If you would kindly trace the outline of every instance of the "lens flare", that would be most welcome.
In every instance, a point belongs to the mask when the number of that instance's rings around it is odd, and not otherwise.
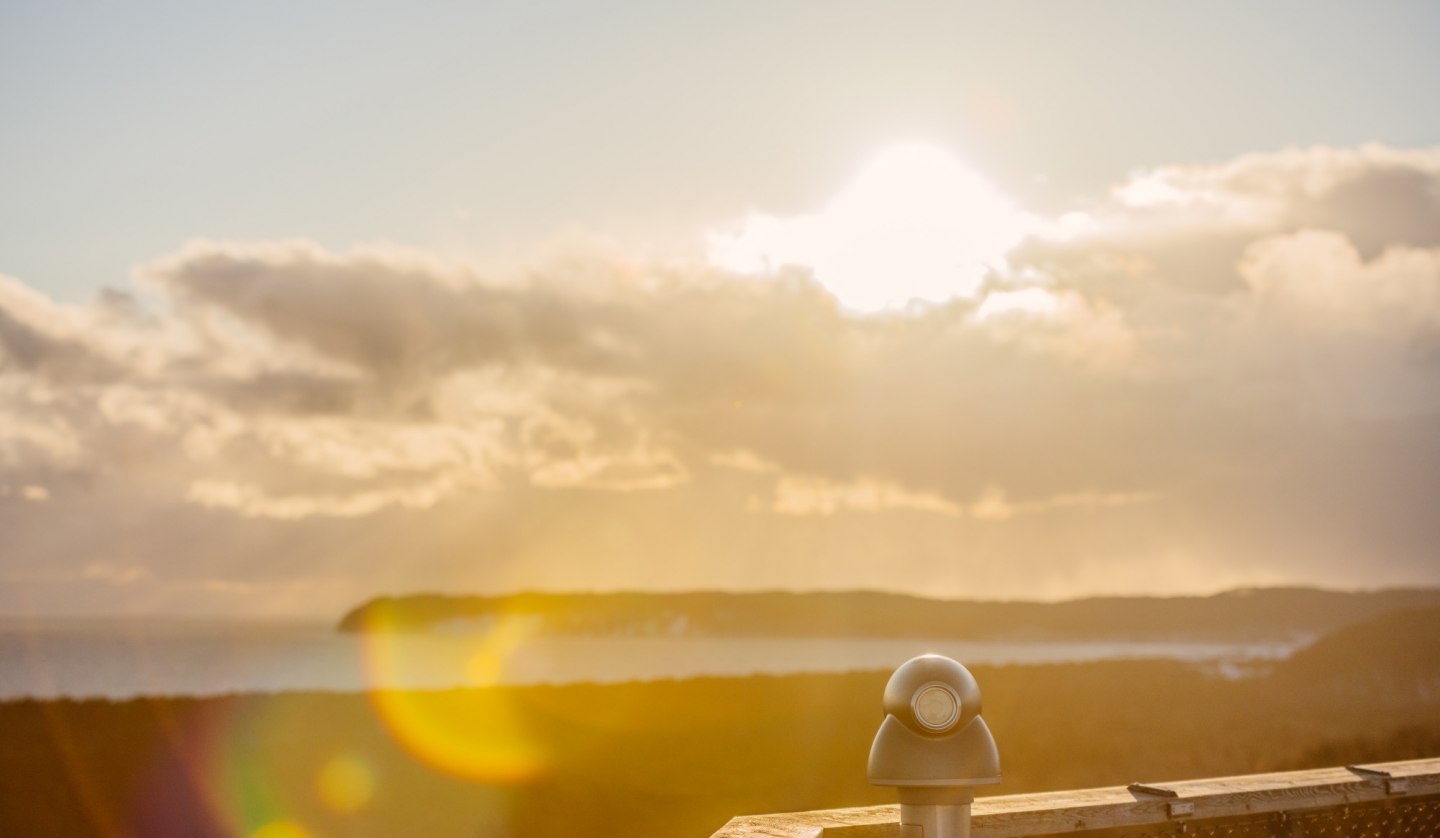
[[[291,821],[285,820],[278,820],[267,823],[250,834],[249,838],[310,838],[309,832],[299,825]]]
[[[225,835],[241,838],[290,838],[349,833],[356,823],[351,817],[373,805],[381,782],[374,768],[379,759],[362,735],[374,723],[359,697],[294,694],[277,696],[237,696],[192,702],[180,700],[164,705],[164,725],[174,733],[156,747],[132,815],[135,827],[124,834]]]
[[[515,707],[508,691],[487,689],[503,680],[509,660],[533,632],[533,621],[518,617],[500,617],[489,630],[469,639],[455,638],[457,642],[472,643],[462,674],[468,686],[481,688],[464,690],[407,690],[380,688],[370,691],[371,703],[394,739],[416,758],[447,773],[486,784],[512,784],[526,782],[542,774],[549,763],[547,752],[529,730],[524,715]],[[382,609],[376,609],[362,631],[367,669],[372,685],[406,683],[407,663],[400,633]]]
[[[217,807],[234,827],[234,834],[263,838],[304,838],[308,833],[288,817],[290,808],[282,798],[282,785],[275,776],[265,746],[275,741],[275,729],[284,723],[256,705],[240,705],[234,713],[216,720],[214,748],[208,756],[211,778],[205,785],[218,795]]]
[[[374,795],[376,785],[375,774],[368,762],[356,755],[347,753],[334,756],[324,764],[317,778],[316,787],[321,800],[333,811],[344,814],[356,812],[365,806]]]

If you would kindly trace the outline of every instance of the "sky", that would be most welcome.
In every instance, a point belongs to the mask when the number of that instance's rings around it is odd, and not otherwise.
[[[1308,584],[1344,588],[1440,584],[1440,108],[1440,12],[1430,3],[589,3],[519,3],[6,3],[0,23],[0,614],[333,616],[370,595],[411,591],[881,589],[948,597],[1048,599],[1111,593],[1204,593],[1244,585]]]

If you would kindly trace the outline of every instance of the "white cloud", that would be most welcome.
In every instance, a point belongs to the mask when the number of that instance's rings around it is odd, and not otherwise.
[[[1440,250],[1391,246],[1368,263],[1345,235],[1330,231],[1309,230],[1261,239],[1247,249],[1239,271],[1250,287],[1254,314],[1264,322],[1300,329],[1361,332],[1401,340],[1421,331],[1440,330]]]
[[[1093,303],[1076,291],[1066,289],[1055,291],[1033,286],[1011,290],[996,290],[988,293],[975,311],[974,320],[983,330],[998,340],[1009,342],[1035,352],[1047,353],[1084,368],[1099,371],[1117,371],[1133,367],[1140,350],[1138,342],[1125,320],[1123,313],[1103,300]]]
[[[1249,154],[1217,164],[1164,166],[1136,173],[1112,192],[1121,206],[1149,212],[1170,212],[1193,223],[1231,224],[1259,228],[1305,221],[1308,214],[1328,209],[1325,204],[1346,196],[1369,195],[1374,189],[1388,192],[1390,211],[1409,209],[1405,191],[1416,190],[1423,196],[1428,184],[1440,181],[1440,149],[1394,149],[1375,143],[1352,148],[1311,147],[1292,148],[1277,152]],[[1440,205],[1440,195],[1430,198]]]
[[[739,471],[755,473],[770,473],[779,471],[780,467],[776,464],[757,455],[751,451],[742,448],[721,452],[711,453],[708,458],[713,465]]]
[[[776,483],[772,508],[778,514],[801,516],[828,516],[844,511],[874,512],[896,510],[907,510],[958,516],[964,513],[960,506],[934,493],[912,490],[887,480],[867,477],[844,481],[835,481],[817,477],[785,476]]]
[[[1009,500],[1006,492],[998,486],[988,486],[968,508],[968,514],[978,519],[996,521],[1006,521],[1020,515],[1070,509],[1093,510],[1147,503],[1158,500],[1162,497],[1161,493],[1150,491],[1109,492],[1090,491],[1072,492],[1039,499],[1015,502]]]
[[[1070,575],[1046,568],[1074,557],[1143,566],[1148,555],[1185,555],[1176,580],[1214,563],[1218,579],[1265,571],[1349,584],[1433,580],[1440,402],[1440,153],[1369,148],[1277,152],[1209,166],[1166,167],[1085,208],[1085,220],[1051,225],[1009,254],[1009,269],[948,302],[874,316],[852,316],[803,271],[749,278],[709,266],[649,265],[595,255],[539,265],[523,280],[491,280],[469,266],[391,247],[338,253],[307,243],[195,244],[138,272],[151,289],[142,300],[114,292],[89,305],[61,305],[11,280],[0,281],[0,520],[11,578],[80,581],[101,548],[112,571],[90,570],[89,582],[117,583],[132,567],[150,570],[156,597],[201,594],[205,579],[255,586],[210,592],[249,603],[322,577],[405,589],[460,575],[467,584],[740,585],[749,561],[755,584],[803,582],[796,555],[851,555],[825,583],[873,582],[873,546],[891,544],[918,579],[961,546],[986,552],[988,565],[1024,568],[985,577],[996,595],[1107,578],[1100,568]],[[1387,556],[1386,572],[1361,579],[1345,562],[1358,554]],[[432,548],[412,566],[392,560],[418,543]],[[643,561],[658,554],[684,557],[661,571]],[[353,595],[355,583],[337,583],[327,596]],[[772,514],[746,514],[748,497]]]
[[[581,454],[572,458],[545,461],[531,470],[530,479],[534,485],[554,489],[586,489],[629,492],[667,489],[689,481],[689,471],[681,461],[668,451],[656,450],[643,445],[633,450],[609,455]]]
[[[1003,489],[994,485],[986,486],[971,504],[961,504],[934,493],[907,488],[892,481],[871,477],[864,477],[840,481],[810,476],[785,475],[775,483],[772,511],[784,515],[807,516],[829,516],[844,512],[875,512],[901,510],[928,512],[954,518],[970,518],[986,521],[1008,521],[1018,516],[1064,510],[1097,510],[1152,502],[1161,498],[1161,493],[1149,491],[1112,492],[1082,491],[1023,501],[1011,501]]]
[[[315,517],[353,518],[369,515],[388,507],[419,509],[432,507],[441,501],[453,488],[451,479],[443,477],[417,485],[390,489],[364,489],[333,495],[310,495],[304,494],[272,495],[254,485],[220,481],[197,481],[190,486],[186,494],[187,500],[206,508],[230,510],[249,517],[294,520]]]

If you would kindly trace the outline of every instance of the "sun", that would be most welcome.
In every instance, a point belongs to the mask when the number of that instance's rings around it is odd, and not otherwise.
[[[734,230],[710,233],[708,240],[711,264],[740,273],[765,273],[789,266],[805,267],[848,309],[867,313],[905,306],[916,300],[936,302],[974,293],[984,277],[1035,225],[1034,221],[972,169],[940,147],[927,142],[905,142],[880,150],[828,204],[815,213],[787,218],[753,212]]]

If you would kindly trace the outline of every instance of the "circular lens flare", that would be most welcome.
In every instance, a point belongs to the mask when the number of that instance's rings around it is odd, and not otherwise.
[[[350,814],[363,808],[373,796],[376,785],[375,774],[368,762],[356,755],[347,753],[332,757],[322,767],[316,781],[317,791],[321,800],[332,811],[343,814]]]
[[[291,821],[285,820],[276,820],[265,824],[250,834],[249,838],[310,838],[309,832],[299,825]]]
[[[416,758],[447,773],[490,785],[522,783],[542,773],[549,763],[547,753],[528,729],[525,717],[515,705],[512,691],[489,688],[503,682],[510,659],[533,632],[533,621],[520,617],[499,617],[489,630],[474,636],[470,643],[461,675],[467,685],[478,689],[424,690],[387,688],[383,685],[405,683],[407,645],[404,633],[387,621],[385,612],[377,608],[363,629],[366,666],[372,684],[380,686],[370,692],[371,703],[394,739]]]

